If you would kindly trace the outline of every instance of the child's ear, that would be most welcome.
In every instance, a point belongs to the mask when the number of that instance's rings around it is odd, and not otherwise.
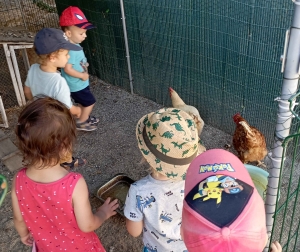
[[[72,37],[71,36],[71,31],[70,30],[66,30],[65,33],[68,38]]]
[[[55,62],[56,58],[57,57],[53,54],[52,53],[49,57],[49,61],[51,62]]]

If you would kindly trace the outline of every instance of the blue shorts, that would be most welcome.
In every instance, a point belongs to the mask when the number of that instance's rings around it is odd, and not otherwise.
[[[83,107],[87,107],[92,105],[95,104],[96,100],[93,94],[91,93],[90,88],[88,85],[87,87],[79,91],[75,92],[71,92],[71,96],[75,102],[83,106]]]

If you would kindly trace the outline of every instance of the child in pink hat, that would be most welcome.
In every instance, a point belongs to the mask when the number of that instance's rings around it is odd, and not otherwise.
[[[192,161],[189,167],[186,175],[182,222],[182,236],[187,248],[189,252],[197,252],[201,251],[210,252],[232,252],[236,251],[259,252],[263,251],[268,239],[266,225],[264,203],[257,191],[246,168],[236,156],[227,151],[219,149],[212,149],[201,154]],[[273,252],[281,251],[280,243],[276,243],[272,244]]]

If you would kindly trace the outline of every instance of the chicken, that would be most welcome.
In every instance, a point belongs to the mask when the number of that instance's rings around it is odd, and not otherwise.
[[[263,134],[259,130],[254,127],[249,125],[247,121],[238,113],[233,116],[233,119],[236,124],[236,128],[233,137],[233,145],[238,154],[239,159],[244,163],[253,162],[257,162],[259,166],[265,166],[261,160],[263,160],[267,154],[266,142]]]
[[[199,112],[195,107],[185,104],[184,102],[179,96],[176,92],[176,91],[169,87],[169,91],[170,97],[172,101],[172,106],[175,108],[181,109],[187,113],[193,118],[197,128],[199,137],[200,137],[201,134],[204,126],[204,122],[200,116]]]

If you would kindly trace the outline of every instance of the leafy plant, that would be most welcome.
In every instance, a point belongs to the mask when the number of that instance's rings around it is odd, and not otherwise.
[[[57,12],[56,7],[54,7],[46,3],[41,0],[33,0],[33,3],[37,5],[37,7],[50,13],[55,13]]]

